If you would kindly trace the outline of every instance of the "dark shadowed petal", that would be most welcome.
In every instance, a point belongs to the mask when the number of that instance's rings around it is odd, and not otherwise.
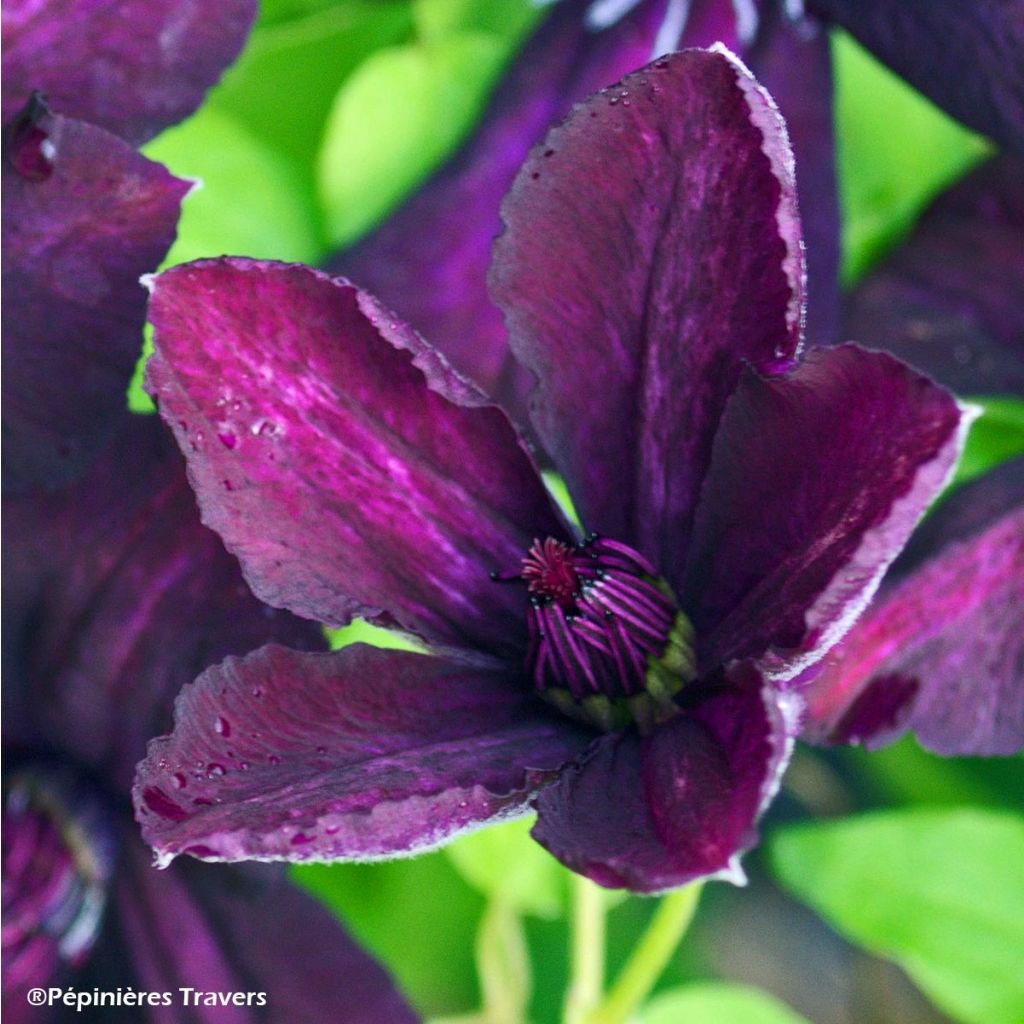
[[[256,0],[92,0],[88,4],[71,0],[8,0],[4,3],[3,64],[3,121],[7,121],[35,90],[46,93],[54,111],[99,125],[137,145],[190,114],[239,52],[256,13]]]
[[[792,718],[776,703],[778,697],[750,665],[739,665],[730,670],[722,686],[707,693],[684,712],[642,739],[634,730],[606,735],[537,798],[538,820],[531,834],[566,865],[604,885],[652,893],[715,874],[740,882],[744,879],[738,856],[756,842],[755,820],[775,791],[789,755]]]
[[[558,3],[519,55],[498,87],[479,128],[459,153],[364,240],[335,259],[331,266],[383,300],[441,350],[460,369],[523,421],[530,381],[524,369],[511,358],[500,313],[487,295],[485,279],[493,240],[500,230],[499,206],[529,150],[553,122],[565,116],[573,104],[650,60],[665,6],[664,0],[646,0],[616,24],[600,31],[585,27],[584,17],[591,0],[568,0]],[[674,49],[675,39],[669,39],[663,49]]]
[[[488,571],[517,567],[535,535],[565,535],[536,471],[504,414],[458,377],[429,346],[348,283],[302,267],[224,259],[177,267],[157,277],[151,307],[156,354],[149,367],[149,382],[190,463],[205,522],[218,531],[239,559],[255,592],[267,602],[339,626],[357,612],[373,616],[389,612],[401,626],[441,642],[483,647],[520,657],[525,634],[525,589],[493,584]]]
[[[513,671],[452,658],[382,650],[357,644],[332,654],[303,654],[272,646],[207,670],[178,700],[174,733],[152,743],[135,781],[136,806],[144,836],[164,862],[183,852],[214,859],[366,859],[427,849],[476,824],[521,810],[540,784],[587,743],[590,735],[548,712]]]
[[[323,907],[294,888],[275,866],[232,867],[181,862],[162,872],[152,868],[148,851],[134,838],[127,842],[115,892],[120,929],[141,989],[174,992],[176,1006],[152,1009],[145,1019],[156,1024],[179,1024],[183,1019],[200,1024],[386,1024],[413,1024],[418,1019],[381,966],[360,949]],[[265,993],[265,1005],[221,1007],[198,1007],[183,1015],[178,990],[184,986],[206,992]]]
[[[943,754],[1011,754],[1024,745],[1024,460],[1017,460],[959,490],[925,522],[905,560],[890,575],[898,581],[887,587],[833,654],[808,692],[808,737],[819,741],[883,743],[907,727],[913,728],[925,745]]]
[[[502,208],[507,231],[497,240],[490,282],[492,293],[505,312],[513,351],[540,378],[532,409],[533,423],[569,486],[586,527],[630,543],[662,568],[681,562],[718,418],[746,360],[767,369],[792,356],[798,344],[802,303],[802,264],[790,154],[783,127],[772,103],[743,69],[722,52],[691,50],[662,59],[581,105],[533,151]]]
[[[89,954],[99,932],[107,900],[107,890],[114,860],[114,833],[95,795],[61,775],[23,769],[5,772],[3,807],[2,893],[3,913],[3,1006],[11,1020],[31,1020],[36,1013],[26,1013],[29,988],[61,983]]]
[[[745,57],[752,71],[776,102],[785,120],[794,154],[800,217],[806,249],[807,275],[807,303],[805,336],[809,345],[826,344],[839,340],[840,292],[839,288],[840,232],[835,162],[832,69],[828,33],[810,18],[792,22],[779,4],[772,4],[766,11],[756,41]]]
[[[737,657],[764,657],[764,667],[773,677],[790,678],[816,662],[853,624],[928,505],[947,482],[960,450],[967,420],[950,394],[890,356],[847,345],[813,351],[801,365],[785,376],[766,379],[748,370],[725,411],[702,495],[684,584],[681,589],[682,605],[697,629],[699,662],[710,667]]]
[[[990,160],[940,197],[924,215],[912,235],[851,293],[846,303],[844,327],[846,336],[890,350],[960,394],[1024,393],[1024,261],[1024,160],[1005,155]]]
[[[4,501],[5,602],[4,606],[5,696],[19,706],[4,724],[5,739],[59,750],[115,779],[125,790],[148,739],[170,727],[172,699],[181,687],[212,662],[272,640],[315,648],[322,642],[314,625],[260,604],[245,585],[238,567],[216,535],[201,525],[179,451],[158,418],[121,414],[121,430],[85,476],[69,489]]]
[[[844,27],[867,48],[929,98],[966,125],[989,135],[1008,148],[1024,153],[1024,31],[1024,12],[1018,0],[974,0],[970,3],[948,3],[931,0],[808,0],[809,10]]]
[[[109,134],[84,123],[50,115],[36,103],[5,135],[3,162],[3,364],[3,447],[5,488],[61,484],[80,471],[110,433],[118,411],[125,406],[125,390],[141,348],[146,294],[137,279],[160,264],[174,238],[181,200],[190,187]]]

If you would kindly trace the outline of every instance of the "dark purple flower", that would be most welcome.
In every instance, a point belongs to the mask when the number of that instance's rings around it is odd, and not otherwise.
[[[709,874],[739,877],[738,855],[755,841],[755,821],[776,788],[801,706],[796,685],[851,625],[955,462],[964,423],[953,397],[893,358],[850,345],[799,355],[804,275],[791,158],[783,126],[771,100],[728,53],[692,50],[659,61],[584,103],[530,155],[506,201],[490,281],[517,356],[537,378],[532,424],[568,485],[589,535],[576,532],[552,503],[520,437],[505,416],[367,292],[307,268],[224,258],[177,267],[155,278],[151,308],[156,347],[149,382],[186,455],[205,518],[240,559],[251,587],[268,602],[337,626],[357,613],[416,634],[430,649],[425,655],[357,646],[313,656],[271,646],[207,670],[178,700],[174,733],[153,743],[136,779],[136,808],[145,835],[165,864],[182,852],[215,859],[369,858],[416,851],[486,821],[538,807],[535,836],[568,866],[605,884],[655,892]],[[224,766],[214,779],[185,774],[198,760]]]
[[[5,489],[60,485],[80,473],[109,436],[140,350],[146,297],[137,280],[160,263],[174,239],[180,203],[190,187],[131,148],[189,114],[239,50],[255,13],[255,0],[104,0],[74,4],[64,0],[13,0],[4,4],[3,123],[3,363],[3,444]]]
[[[501,80],[478,128],[457,154],[369,235],[333,259],[329,269],[361,284],[439,348],[455,367],[503,404],[518,422],[527,423],[527,399],[533,384],[529,374],[511,355],[501,314],[485,288],[492,241],[500,229],[499,205],[531,147],[542,139],[550,124],[570,113],[571,106],[650,60],[682,45],[705,47],[721,40],[744,57],[777,100],[789,125],[800,171],[801,207],[808,241],[810,292],[808,330],[811,339],[835,340],[838,297],[838,226],[832,146],[831,77],[827,37],[808,20],[794,26],[775,9],[741,39],[734,7],[728,0],[698,0],[688,6],[672,0],[642,0],[624,14],[621,5],[594,4],[593,0],[559,0]]]
[[[937,199],[923,216],[907,242],[895,250],[847,297],[844,310],[844,334],[888,350],[925,371],[956,393],[967,395],[1000,394],[1024,395],[1024,265],[1024,160],[1002,154],[985,162]]]
[[[883,590],[847,637],[829,656],[821,674],[808,690],[807,738],[828,743],[862,742],[878,747],[911,728],[924,745],[942,754],[1011,755],[1024,747],[1024,521],[1024,459],[1018,458],[959,489],[927,519],[887,576]]]
[[[294,889],[276,869],[186,865],[170,872],[156,872],[131,820],[128,783],[147,736],[168,724],[172,695],[206,663],[269,638],[314,648],[320,644],[317,629],[256,602],[217,538],[200,525],[178,452],[155,419],[122,415],[115,439],[77,484],[51,495],[5,500],[3,950],[3,1001],[10,1020],[39,1020],[48,1015],[25,999],[28,988],[69,985],[113,992],[119,986],[173,994],[174,1006],[97,1011],[87,1019],[224,1022],[412,1021],[416,1019],[383,972],[343,934],[326,910]],[[265,1006],[182,1009],[180,986],[223,993],[264,991]],[[189,774],[217,775],[218,764],[190,765]],[[79,1019],[73,1008],[56,1016]]]

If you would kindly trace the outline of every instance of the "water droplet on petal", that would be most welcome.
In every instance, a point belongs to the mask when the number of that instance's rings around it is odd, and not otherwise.
[[[226,718],[219,716],[215,719],[214,728],[217,733],[225,737],[230,736],[231,732],[230,724]]]

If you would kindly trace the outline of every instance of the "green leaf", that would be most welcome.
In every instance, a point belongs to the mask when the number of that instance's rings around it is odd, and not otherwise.
[[[316,222],[316,212],[293,166],[257,139],[230,116],[206,105],[194,117],[156,137],[143,151],[181,177],[197,179],[201,184],[184,199],[176,240],[163,263],[162,268],[206,256],[229,254],[303,262],[316,262],[322,253]],[[147,413],[155,410],[141,386],[143,364],[152,348],[147,324],[145,345],[128,390],[128,407],[134,412]]]
[[[435,40],[378,51],[354,72],[337,96],[327,122],[318,168],[320,193],[329,237],[335,245],[348,244],[368,229],[452,151],[478,117],[508,53],[501,38],[487,33],[467,32]]]
[[[530,816],[479,830],[461,838],[447,847],[445,852],[464,879],[491,900],[506,905],[519,912],[551,919],[561,915],[565,904],[567,871],[528,835],[535,817]]]
[[[890,247],[908,231],[929,199],[961,176],[992,149],[989,143],[952,120],[898,77],[873,59],[845,33],[833,33],[836,90],[837,164],[843,220],[843,279],[848,286],[857,280]]]
[[[929,997],[948,1014],[969,1024],[1019,1024],[1024,1018],[1024,973],[1021,969],[1021,953],[1024,948],[1024,822],[1019,815],[975,808],[892,810],[834,822],[794,827],[778,833],[770,847],[773,868],[784,885],[853,941],[898,962]]]
[[[997,396],[981,396],[964,399],[969,403],[979,407],[982,412],[971,426],[953,484],[957,486],[984,474],[1001,463],[1024,452],[1024,401],[1018,398]]]
[[[749,986],[723,982],[710,982],[683,986],[664,992],[651,1001],[640,1014],[638,1024],[764,1024],[807,1024],[806,1020],[770,994]]]
[[[302,16],[255,28],[238,63],[231,68],[210,99],[217,108],[231,114],[265,142],[292,159],[303,172],[302,189],[315,201],[314,165],[326,121],[337,92],[351,72],[375,50],[407,38],[413,26],[408,4],[381,0],[350,0],[303,12]]]
[[[203,183],[185,199],[177,239],[164,263],[164,267],[201,257],[233,254],[292,261],[315,262],[323,252],[317,232],[315,207],[301,187],[301,180],[293,165],[267,146],[231,116],[208,105],[187,121],[161,134],[143,149],[147,156],[168,166],[177,175],[198,179]]]
[[[485,901],[463,882],[443,853],[434,853],[412,859],[370,864],[301,865],[291,868],[291,879],[324,902],[341,919],[356,938],[386,965],[414,1005],[426,1016],[452,1013],[478,1005],[479,997],[475,984],[474,941]]]
[[[481,31],[499,35],[511,42],[517,41],[536,23],[542,12],[541,6],[528,0],[489,0],[484,5],[477,0],[413,0],[413,15],[418,33],[422,39],[437,39],[454,32],[467,31]]]

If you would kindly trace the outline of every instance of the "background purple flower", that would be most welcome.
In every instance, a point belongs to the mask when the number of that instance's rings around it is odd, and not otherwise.
[[[511,423],[422,340],[363,291],[305,268],[227,259],[191,263],[156,277],[150,314],[156,330],[149,383],[190,462],[205,521],[219,531],[264,600],[337,626],[357,613],[417,634],[431,655],[352,647],[331,655],[302,655],[272,646],[209,670],[180,697],[174,734],[153,744],[138,773],[136,805],[144,833],[166,863],[179,853],[226,859],[368,858],[425,848],[479,823],[538,805],[536,837],[569,866],[605,884],[653,892],[713,873],[739,878],[737,855],[755,840],[754,822],[779,782],[800,704],[786,683],[809,670],[849,627],[954,465],[964,424],[953,398],[891,357],[844,345],[799,359],[804,271],[790,150],[775,106],[742,67],[725,53],[691,51],[658,61],[578,107],[529,157],[502,209],[507,229],[497,245],[490,283],[517,355],[538,380],[532,424],[570,488],[584,524],[601,535],[580,538],[560,517]],[[175,788],[174,778],[199,759],[216,760],[224,772]],[[228,758],[219,720],[241,737]]]
[[[158,266],[173,241],[181,201],[190,186],[131,148],[191,113],[240,49],[256,11],[254,0],[90,2],[10,0],[4,4],[3,193],[3,358],[5,367],[3,429],[4,487],[55,486],[76,476],[109,436],[140,348],[146,298],[137,278]]]
[[[116,437],[79,483],[53,495],[5,500],[4,714],[3,1007],[13,1020],[43,1019],[25,998],[30,986],[68,985],[112,991],[120,985],[174,993],[176,1006],[100,1012],[150,1021],[321,1021],[327,1018],[373,1023],[416,1019],[382,971],[347,938],[326,911],[288,885],[277,870],[189,866],[158,874],[133,825],[127,793],[132,767],[149,735],[169,722],[171,697],[202,665],[270,637],[314,649],[321,643],[316,629],[258,603],[244,587],[234,562],[198,520],[179,458],[157,420],[122,414]],[[185,985],[208,991],[266,991],[265,1007],[182,1010],[176,989]],[[274,936],[289,934],[284,946]]]

